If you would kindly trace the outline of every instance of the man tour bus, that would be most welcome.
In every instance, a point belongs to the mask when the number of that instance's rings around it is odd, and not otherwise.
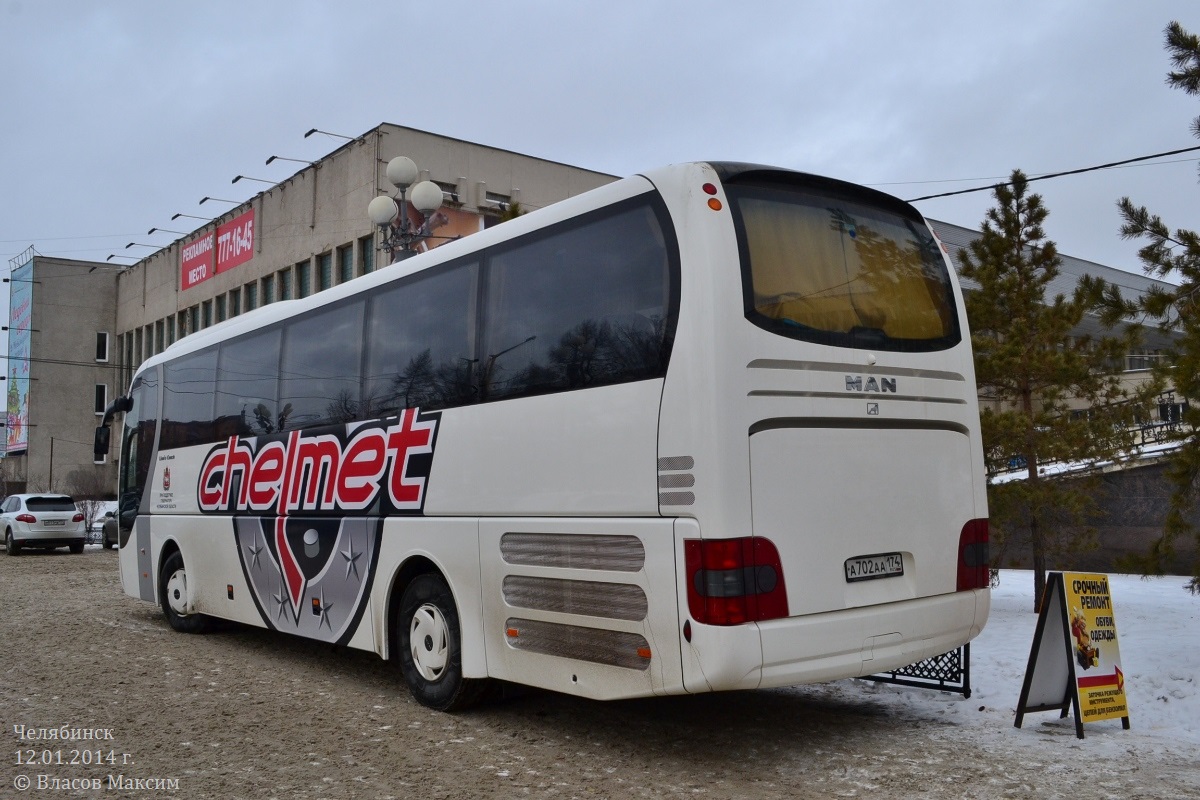
[[[439,710],[463,709],[495,678],[601,699],[769,687],[835,680],[893,669],[957,647],[980,633],[990,611],[985,483],[971,348],[959,285],[929,227],[914,207],[878,191],[808,174],[736,163],[692,163],[638,174],[432,250],[305,299],[272,304],[188,336],[143,363],[110,414],[125,412],[120,441],[119,571],[126,593],[158,604],[175,630],[200,633],[216,617],[366,650],[394,660],[416,700]],[[101,426],[96,449],[106,453],[108,428]]]

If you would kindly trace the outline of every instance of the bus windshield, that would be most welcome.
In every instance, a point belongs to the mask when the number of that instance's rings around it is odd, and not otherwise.
[[[741,246],[747,319],[757,325],[784,336],[831,345],[902,351],[942,350],[957,344],[960,338],[950,279],[939,245],[920,218],[902,214],[900,209],[882,208],[858,198],[785,186],[729,186]]]

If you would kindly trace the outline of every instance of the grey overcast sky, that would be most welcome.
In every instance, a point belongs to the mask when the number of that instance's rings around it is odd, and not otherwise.
[[[1019,167],[1031,176],[1198,145],[1189,130],[1200,100],[1167,87],[1163,29],[1173,19],[1200,33],[1200,3],[1177,0],[1052,0],[861,2],[663,0],[444,2],[209,0],[0,0],[0,273],[31,244],[44,255],[103,261],[131,240],[168,244],[173,235],[145,236],[150,227],[182,228],[173,213],[204,214],[196,202],[206,194],[240,201],[262,190],[262,183],[229,183],[235,174],[282,180],[297,164],[263,164],[269,154],[312,160],[338,147],[340,139],[302,135],[312,127],[355,136],[385,121],[619,175],[680,161],[715,159],[766,163],[866,183],[906,199],[992,183]],[[1135,244],[1119,240],[1116,200],[1126,194],[1160,214],[1171,227],[1200,227],[1197,152],[1149,163],[1035,183],[1051,213],[1045,229],[1063,253],[1138,272]],[[916,204],[929,217],[977,228],[993,198],[982,193]]]

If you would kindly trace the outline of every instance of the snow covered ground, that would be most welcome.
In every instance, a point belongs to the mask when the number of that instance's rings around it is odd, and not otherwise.
[[[1120,719],[1085,724],[1085,740],[1076,739],[1073,715],[1061,720],[1057,712],[1026,713],[1021,730],[1013,725],[1038,616],[1032,610],[1033,581],[1031,571],[1003,570],[999,587],[993,590],[991,615],[984,631],[971,645],[971,697],[856,680],[796,689],[861,702],[868,696],[898,717],[948,722],[944,733],[1004,754],[1027,754],[1031,768],[1053,769],[1070,761],[1078,769],[1081,761],[1103,770],[1106,761],[1137,764],[1151,774],[1156,763],[1195,764],[1196,797],[1200,797],[1200,597],[1185,592],[1186,577],[1144,578],[1111,574],[1110,583],[1132,729],[1123,731]]]

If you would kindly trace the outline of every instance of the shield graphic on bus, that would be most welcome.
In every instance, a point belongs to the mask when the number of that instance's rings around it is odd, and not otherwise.
[[[268,628],[336,644],[345,644],[352,635],[364,611],[377,560],[382,524],[379,518],[266,518],[238,517],[234,519],[236,544],[243,571],[261,617]]]

